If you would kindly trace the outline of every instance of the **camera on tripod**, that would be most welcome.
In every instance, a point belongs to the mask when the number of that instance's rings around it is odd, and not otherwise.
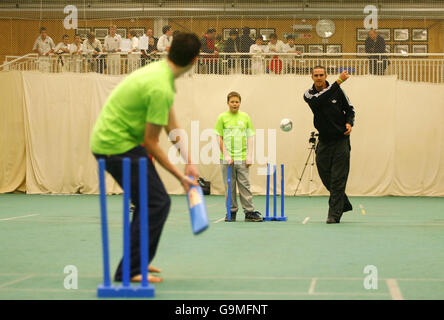
[[[295,197],[298,190],[309,161],[311,157],[310,173],[309,184],[309,196],[311,193],[311,184],[313,180],[313,169],[315,162],[316,139],[319,135],[319,133],[315,133],[314,131],[310,133],[309,143],[311,144],[309,153],[303,169],[300,177],[299,178],[299,182],[296,188],[294,195]]]
[[[311,132],[311,135],[309,139],[309,143],[315,144],[316,142],[316,137],[319,136],[319,133]]]

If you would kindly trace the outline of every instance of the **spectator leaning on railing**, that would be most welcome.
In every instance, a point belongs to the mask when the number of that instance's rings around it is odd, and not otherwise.
[[[47,35],[47,30],[45,27],[41,27],[43,28],[40,28],[40,35],[35,41],[33,47],[33,51],[39,54],[39,56],[47,56],[51,53],[52,53],[55,46],[53,39]]]
[[[150,61],[151,59],[148,54],[154,51],[158,52],[157,51],[157,46],[158,38],[154,37],[153,30],[150,28],[148,28],[145,35],[144,35],[139,38],[139,42],[142,38],[148,38],[147,43],[148,41],[148,49],[141,49],[141,64],[143,67],[146,63],[146,61]],[[151,51],[150,49],[151,46]]]
[[[44,26],[40,30],[40,35],[35,41],[32,50],[39,54],[38,62],[39,70],[43,72],[50,72],[50,65],[49,54],[53,53],[53,50],[55,46],[54,42],[47,34],[47,30]]]
[[[236,53],[240,52],[240,40],[238,36],[238,31],[234,29],[232,29],[229,34],[229,38],[225,41],[224,48],[224,52],[229,53]],[[228,60],[228,67],[231,68],[235,68],[235,59],[239,57],[235,56],[225,56]]]
[[[249,52],[256,55],[252,57],[252,73],[255,74],[260,74],[264,73],[265,68],[264,67],[264,59],[262,55],[260,54],[269,52],[269,50],[268,46],[264,45],[263,44],[263,39],[260,35],[256,37],[256,42],[250,46],[250,50]]]
[[[173,29],[168,25],[162,28],[163,35],[160,37],[157,43],[157,49],[160,53],[164,53],[168,52],[171,46],[171,44],[173,40],[172,33],[173,35]]]
[[[294,36],[290,35],[285,39],[287,39],[287,43],[283,45],[283,52],[286,53],[294,53],[300,55],[303,53],[297,50],[296,49],[295,41]],[[295,60],[293,56],[285,56],[284,59],[286,65],[287,73],[294,73],[296,68],[295,67],[296,65]]]
[[[270,53],[272,52],[277,53],[282,53],[285,44],[280,40],[277,39],[277,35],[273,33],[273,34],[270,35],[270,40],[268,44],[268,48]],[[274,72],[278,74],[280,74],[282,70],[282,61],[277,54],[272,59],[269,66],[269,72]]]
[[[218,52],[215,45],[216,30],[210,27],[201,39],[201,51],[204,53],[209,54],[213,54],[215,55],[205,56],[203,60],[208,69],[208,73],[216,73],[217,71],[217,62],[218,64],[217,58]]]
[[[74,40],[74,41],[69,47],[69,51],[71,54],[75,54],[78,55],[82,53],[82,48],[83,50],[82,44],[82,40],[80,35],[75,35]]]
[[[71,54],[71,62],[70,71],[75,72],[81,72],[82,68],[81,69],[82,63],[82,53],[83,49],[82,40],[80,35],[75,35],[74,40],[74,41],[69,47],[69,51]]]
[[[70,53],[69,46],[69,37],[66,33],[62,38],[62,42],[58,43],[53,50],[55,54],[59,55],[57,60],[57,64],[59,68],[63,71],[67,71],[68,70],[68,66],[66,62],[62,56],[62,54],[68,54]]]
[[[250,46],[256,42],[250,37],[250,28],[245,26],[242,30],[242,35],[240,38],[240,52],[245,53],[251,52],[250,51]],[[248,74],[249,72],[249,67],[251,59],[248,55],[244,56],[241,56],[242,61],[241,62],[242,72]]]
[[[103,70],[103,65],[102,61],[97,61],[97,57],[103,50],[101,42],[97,39],[96,39],[94,34],[90,32],[90,33],[87,34],[87,39],[84,40],[83,45],[82,51],[88,55],[88,59],[90,70],[91,71],[98,72],[102,72]]]
[[[128,37],[131,41],[131,47],[129,52],[128,53],[128,72],[131,72],[135,70],[140,67],[140,58],[141,56],[139,48],[139,39],[137,38],[137,34],[135,30],[130,30],[129,33]]]
[[[104,42],[104,51],[108,53],[107,58],[107,68],[108,74],[116,75],[120,74],[120,58],[121,36],[115,32],[117,28],[114,24],[109,29],[109,35],[106,36]]]
[[[386,53],[386,47],[385,40],[378,34],[376,30],[372,29],[368,32],[368,36],[365,42],[365,49],[366,53]],[[387,56],[377,55],[379,56],[369,56],[369,65],[371,74],[384,75],[385,70],[387,65],[391,63],[387,60]]]

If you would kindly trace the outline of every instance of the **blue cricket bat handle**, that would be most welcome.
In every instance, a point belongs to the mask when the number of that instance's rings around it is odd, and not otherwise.
[[[204,200],[204,196],[202,190],[200,186],[191,186],[187,194],[188,206],[190,214],[191,223],[192,231],[195,235],[200,233],[207,229],[209,225],[207,212]],[[191,176],[190,179],[194,179]]]

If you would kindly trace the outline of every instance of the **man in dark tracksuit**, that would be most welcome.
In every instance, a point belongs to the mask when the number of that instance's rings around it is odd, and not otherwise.
[[[310,107],[314,115],[314,125],[319,132],[319,142],[316,149],[316,163],[321,180],[330,193],[328,218],[326,223],[339,223],[343,213],[352,210],[352,206],[345,192],[346,184],[349,172],[350,154],[350,135],[354,121],[355,114],[354,109],[348,98],[340,87],[340,84],[348,79],[349,74],[344,70],[333,84],[329,84],[326,80],[327,76],[325,68],[321,66],[317,66],[312,70],[313,87],[305,92],[304,99]]]

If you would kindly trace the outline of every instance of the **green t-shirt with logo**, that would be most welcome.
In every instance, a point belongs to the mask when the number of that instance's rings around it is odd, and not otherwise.
[[[111,93],[99,115],[92,132],[90,139],[90,147],[93,153],[106,155],[121,154],[141,144],[144,140],[145,130],[147,122],[153,124],[163,126],[168,125],[169,112],[174,99],[175,90],[174,83],[174,77],[171,69],[165,59],[158,62],[152,63],[133,72],[120,83]]]
[[[234,114],[229,111],[227,111],[219,115],[215,127],[216,134],[222,137],[226,150],[230,152],[231,158],[238,161],[245,161],[247,153],[247,138],[254,135],[255,133],[250,117],[247,113],[240,111]],[[221,152],[220,158],[223,160],[223,153]]]

